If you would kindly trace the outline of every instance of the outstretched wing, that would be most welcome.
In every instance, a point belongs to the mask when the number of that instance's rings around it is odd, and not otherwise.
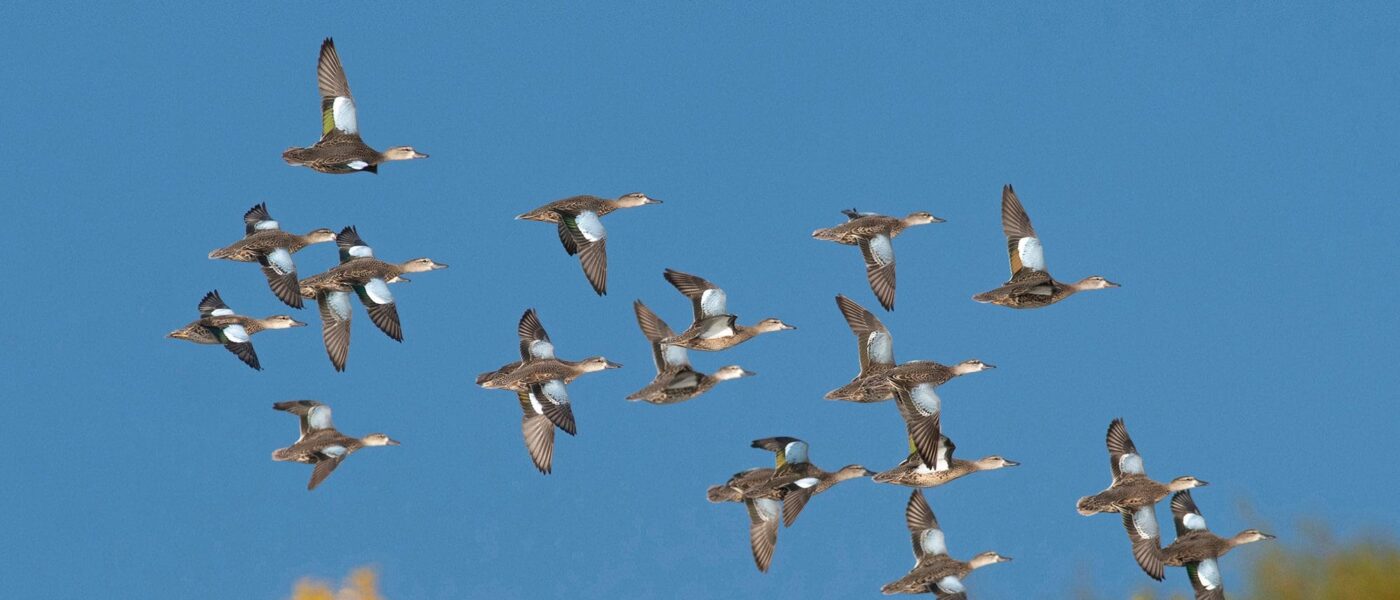
[[[606,295],[606,231],[598,215],[594,211],[585,210],[575,214],[562,214],[560,222],[567,230],[578,253],[583,271],[594,290],[600,295]],[[565,246],[568,251],[569,247],[567,242]]]
[[[895,257],[890,237],[885,234],[879,234],[870,238],[862,240],[859,245],[864,258],[869,284],[880,303],[886,310],[892,310],[894,306],[895,292]]]
[[[363,286],[355,286],[355,290],[366,310],[372,322],[383,332],[392,339],[402,342],[403,337],[401,325],[394,300],[387,283],[383,280],[378,278],[371,278]]]
[[[767,572],[772,560],[777,538],[781,507],[780,501],[766,498],[744,499],[751,521],[750,530],[751,549],[757,568],[762,572]]]
[[[1124,526],[1131,543],[1132,552],[1135,560],[1143,571],[1151,577],[1159,581],[1164,578],[1164,564],[1160,549],[1160,535],[1155,513],[1154,505],[1147,505],[1132,511],[1125,511],[1121,513]]]
[[[1106,437],[1106,443],[1110,458],[1110,468],[1115,482],[1124,475],[1145,475],[1145,467],[1142,459],[1128,434],[1124,421],[1119,418],[1110,423]]]
[[[249,209],[245,214],[243,218],[245,225],[245,237],[252,235],[258,231],[267,230],[274,230],[280,228],[278,222],[272,219],[265,203],[261,203]]]
[[[837,294],[836,302],[853,334],[857,337],[861,374],[867,373],[871,364],[877,364],[893,366],[895,364],[892,346],[892,337],[889,331],[875,315],[847,297]]]
[[[1042,246],[1020,201],[1011,185],[1004,186],[1002,197],[1002,221],[1004,233],[1007,239],[1011,271],[1013,277],[1025,269],[1042,272],[1046,270]]]
[[[681,293],[693,302],[694,322],[698,323],[709,318],[728,314],[727,305],[727,297],[723,290],[704,279],[697,276],[673,270],[668,268],[664,274],[665,279],[669,282]]]
[[[296,308],[303,308],[303,301],[299,291],[299,284],[295,266],[290,251],[284,248],[276,248],[258,257],[258,261],[271,289],[278,299],[290,306]]]
[[[1189,490],[1183,490],[1175,493],[1172,497],[1170,505],[1178,538],[1191,531],[1201,531],[1207,529],[1206,521],[1194,502]]]
[[[655,365],[659,374],[674,368],[690,367],[687,350],[683,348],[667,344],[661,344],[660,340],[669,338],[675,335],[671,328],[658,316],[638,299],[634,304],[634,311],[640,328],[651,344]]]
[[[321,98],[322,122],[323,139],[333,135],[359,136],[355,104],[342,66],[332,39],[327,37],[321,46],[317,70],[318,87]]]
[[[1195,563],[1187,563],[1186,571],[1193,587],[1196,600],[1225,600],[1223,581],[1216,559],[1208,559]]]
[[[938,450],[941,433],[941,401],[931,385],[921,384],[911,388],[895,385],[896,403],[902,417],[905,421],[908,435],[921,462],[932,469],[938,464]]]
[[[275,402],[272,408],[299,416],[300,432],[299,443],[311,433],[317,430],[330,429],[334,428],[331,408],[323,403],[313,400]]]
[[[336,371],[345,371],[350,339],[351,312],[350,293],[338,291],[319,291],[317,298],[318,306],[322,322],[323,341],[329,357]]]
[[[554,348],[547,332],[543,327],[535,310],[531,308],[526,310],[519,322],[517,331],[520,342],[520,350],[523,362],[527,362],[538,359],[551,359],[555,357]]]

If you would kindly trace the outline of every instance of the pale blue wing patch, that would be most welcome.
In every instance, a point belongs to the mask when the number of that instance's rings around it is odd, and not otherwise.
[[[334,99],[332,107],[332,114],[336,129],[347,134],[356,134],[358,131],[356,109],[352,98],[341,96]]]
[[[926,529],[920,533],[920,545],[926,555],[946,555],[947,551],[945,538],[943,532],[939,529]]]
[[[274,230],[280,229],[280,225],[278,221],[274,220],[265,220],[254,223],[253,227],[255,231]]]
[[[938,413],[941,409],[941,400],[935,391],[934,385],[926,384],[918,384],[910,390],[910,397],[915,407],[925,416],[930,416]]]
[[[701,325],[701,329],[698,336],[702,339],[712,339],[728,337],[735,335],[734,329],[731,325],[728,317],[722,315],[715,317],[706,319]]]
[[[1202,531],[1207,529],[1206,521],[1202,515],[1195,513],[1188,513],[1182,516],[1182,525],[1186,528],[1190,530]]]
[[[380,305],[391,304],[394,300],[387,284],[384,280],[377,278],[372,278],[367,281],[363,287],[366,294],[373,302]]]
[[[1140,508],[1134,511],[1132,519],[1133,524],[1139,539],[1150,539],[1158,537],[1159,533],[1154,507],[1153,505],[1149,505]]]
[[[550,342],[542,340],[532,340],[528,347],[528,351],[532,359],[551,359],[555,358],[554,347]]]
[[[1038,238],[1032,237],[1023,237],[1018,242],[1018,253],[1023,268],[1028,268],[1037,271],[1044,271],[1046,269],[1042,245]]]
[[[668,344],[662,346],[662,356],[666,365],[672,367],[688,366],[690,363],[688,357],[688,353],[685,348]]]
[[[797,480],[793,483],[800,488],[805,489],[810,488],[820,483],[820,479],[813,477],[808,477]]]
[[[964,584],[955,576],[947,576],[938,580],[935,585],[944,594],[951,594],[962,593],[966,591]]]
[[[546,400],[556,405],[562,405],[570,403],[566,385],[560,380],[551,380],[540,386],[543,392]]]
[[[705,290],[700,297],[700,305],[703,316],[710,317],[727,314],[727,298],[725,292],[718,288],[711,288]]]
[[[356,245],[348,248],[346,252],[349,256],[358,258],[369,257],[373,257],[373,252],[371,247],[364,245]]]
[[[1133,453],[1126,453],[1119,457],[1119,469],[1120,473],[1125,475],[1129,474],[1140,475],[1145,474],[1145,467],[1141,456]]]
[[[894,364],[894,360],[891,336],[883,331],[875,331],[868,336],[866,344],[866,350],[870,361],[877,364]]]
[[[347,447],[337,444],[328,446],[322,449],[320,453],[337,458],[344,456],[347,452]]]
[[[238,324],[231,324],[223,327],[222,331],[224,336],[228,341],[236,343],[242,343],[250,341],[250,336],[244,327]]]
[[[224,316],[233,315],[234,311],[228,308],[216,308],[210,312],[210,316]]]
[[[867,243],[872,258],[880,265],[887,265],[893,263],[895,259],[894,255],[894,251],[891,240],[887,235],[881,234],[871,238]]]
[[[330,407],[323,405],[313,407],[308,411],[307,418],[307,423],[310,429],[327,429],[333,427],[332,420],[332,412]]]
[[[326,299],[327,306],[339,321],[349,320],[351,316],[351,292],[333,291],[327,294]]]
[[[688,371],[677,376],[672,379],[667,386],[668,389],[679,389],[695,387],[699,384],[699,376],[697,373]]]
[[[279,275],[286,275],[295,271],[295,265],[291,254],[286,248],[277,248],[266,254],[266,258],[269,264]]]
[[[1221,575],[1216,559],[1209,558],[1198,563],[1195,572],[1196,579],[1203,588],[1209,590],[1213,590],[1218,588],[1224,584]]]
[[[756,513],[765,521],[771,521],[778,518],[781,511],[781,502],[777,500],[765,498],[760,498],[753,500]]]
[[[787,463],[804,463],[808,462],[808,444],[801,441],[788,442],[784,449],[784,456]]]
[[[575,219],[576,226],[584,238],[589,241],[598,241],[606,238],[606,231],[600,219],[597,214],[591,211],[582,211]]]
[[[357,171],[362,170],[369,166],[368,162],[361,160],[354,160],[347,163],[346,162],[346,166],[352,169]]]

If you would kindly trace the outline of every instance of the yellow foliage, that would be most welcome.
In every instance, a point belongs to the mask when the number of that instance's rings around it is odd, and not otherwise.
[[[297,582],[290,600],[385,600],[378,592],[378,577],[375,569],[362,567],[352,572],[346,579],[338,590],[333,590],[331,583],[311,578],[305,578]]]
[[[1252,598],[1274,600],[1400,600],[1400,547],[1389,541],[1361,541],[1337,548],[1324,539],[1316,539],[1302,549],[1282,547],[1272,549],[1255,562],[1252,579],[1253,589]]]

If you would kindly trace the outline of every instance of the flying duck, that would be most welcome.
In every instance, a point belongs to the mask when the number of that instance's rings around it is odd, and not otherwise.
[[[244,214],[245,238],[225,247],[211,251],[208,255],[210,259],[223,259],[241,262],[258,262],[272,291],[282,301],[293,308],[303,308],[303,303],[292,255],[310,244],[335,241],[336,233],[329,228],[320,228],[303,235],[291,234],[280,229],[279,223],[271,218],[265,203],[259,203]]]
[[[946,366],[936,362],[921,360],[911,361],[865,380],[868,387],[883,391],[882,384],[893,388],[898,409],[907,426],[908,433],[923,463],[929,465],[936,464],[936,450],[940,436],[941,400],[935,390],[954,377],[996,368],[977,359],[969,359],[952,366]]]
[[[764,319],[753,326],[743,326],[736,323],[737,317],[727,312],[727,295],[722,289],[702,278],[670,269],[666,269],[664,276],[677,290],[692,301],[694,316],[692,324],[680,334],[663,339],[663,343],[695,350],[710,351],[724,350],[738,345],[760,334],[796,328],[775,318]]]
[[[639,326],[651,345],[657,373],[652,382],[640,390],[628,396],[627,400],[640,400],[655,404],[673,404],[694,398],[708,391],[720,382],[755,375],[737,365],[723,366],[710,376],[697,371],[691,366],[686,348],[661,343],[661,340],[675,335],[669,326],[639,300],[633,304]]]
[[[860,371],[849,383],[826,394],[826,399],[864,403],[879,402],[893,397],[894,389],[885,378],[878,376],[896,366],[890,332],[874,314],[843,295],[836,295],[836,303],[857,341]]]
[[[880,303],[887,311],[893,309],[895,297],[895,257],[891,240],[907,227],[946,222],[924,211],[914,212],[903,218],[892,217],[873,213],[862,213],[849,208],[843,212],[849,219],[846,223],[830,228],[816,230],[812,234],[813,238],[859,247],[864,258],[869,284]]]
[[[217,289],[206,294],[199,303],[200,318],[168,334],[167,338],[180,339],[199,344],[222,345],[254,370],[261,370],[260,362],[251,343],[251,336],[264,330],[293,328],[307,325],[286,315],[276,315],[260,319],[235,314],[222,300]]]
[[[941,600],[967,600],[966,589],[963,581],[975,570],[988,565],[1010,561],[1010,557],[1002,556],[995,552],[982,552],[966,562],[953,559],[948,554],[944,535],[921,490],[916,489],[912,492],[905,511],[906,523],[911,535],[916,564],[905,576],[882,587],[883,594],[910,594],[933,593]]]
[[[386,162],[427,158],[428,155],[415,151],[411,146],[396,146],[380,152],[365,144],[361,138],[358,127],[356,106],[333,41],[328,36],[321,46],[317,69],[318,88],[321,96],[322,137],[310,148],[291,147],[283,153],[283,160],[292,166],[305,166],[321,173],[342,174],[361,172],[377,173],[379,164]]]
[[[517,216],[516,219],[556,223],[560,240],[569,256],[577,254],[586,277],[598,295],[606,295],[607,258],[606,253],[607,233],[600,218],[615,210],[662,203],[642,193],[630,193],[613,200],[589,195],[575,196],[555,201]]]
[[[396,446],[401,444],[382,433],[372,433],[361,438],[347,436],[336,430],[332,422],[330,406],[314,400],[300,400],[274,403],[274,409],[297,415],[300,421],[300,436],[293,445],[275,450],[272,454],[273,461],[290,461],[315,465],[307,487],[308,491],[313,490],[333,472],[344,459],[364,447],[379,446]]]
[[[1026,213],[1010,184],[1004,187],[1002,197],[1002,220],[1004,233],[1007,239],[1012,277],[1000,287],[973,297],[975,301],[1019,309],[1040,308],[1060,301],[1080,291],[1120,287],[1118,284],[1096,275],[1085,278],[1075,283],[1068,283],[1054,280],[1046,270],[1042,244],[1036,234]]]
[[[1196,600],[1224,600],[1224,586],[1217,560],[1234,548],[1241,545],[1276,538],[1256,529],[1247,529],[1231,538],[1221,538],[1208,529],[1205,520],[1196,506],[1189,490],[1181,490],[1173,495],[1170,504],[1172,510],[1177,536],[1174,542],[1162,551],[1162,560],[1166,566],[1184,567],[1194,589]]]
[[[910,437],[910,452],[907,458],[898,465],[886,471],[874,475],[873,481],[918,488],[927,488],[939,486],[976,472],[1019,466],[1020,463],[994,455],[971,461],[954,458],[953,454],[956,447],[951,439],[946,436],[941,436],[936,451],[936,461],[931,465],[927,465],[921,460],[914,440]]]

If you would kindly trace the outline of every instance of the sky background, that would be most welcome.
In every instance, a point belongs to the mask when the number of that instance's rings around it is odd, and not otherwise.
[[[389,3],[239,7],[8,5],[0,29],[0,148],[6,216],[0,247],[12,270],[3,305],[0,531],[0,577],[7,597],[84,598],[121,589],[141,598],[283,598],[302,575],[338,578],[357,565],[377,565],[390,598],[869,597],[912,565],[902,513],[909,489],[854,480],[821,495],[780,538],[770,574],[753,569],[742,506],[706,503],[705,486],[772,460],[748,441],[777,434],[805,438],[817,465],[889,468],[907,451],[895,407],[822,401],[857,371],[853,340],[831,298],[839,292],[876,309],[857,250],[808,238],[851,206],[892,215],[925,209],[949,221],[900,236],[898,309],[881,313],[901,360],[980,358],[1001,368],[944,386],[945,426],[965,458],[999,453],[1025,464],[935,489],[928,496],[957,558],[992,549],[1016,558],[968,579],[975,599],[1058,597],[1086,585],[1113,599],[1140,588],[1189,591],[1179,569],[1158,585],[1138,572],[1116,516],[1079,517],[1073,502],[1108,485],[1103,429],[1122,415],[1156,479],[1190,473],[1213,483],[1195,498],[1218,533],[1256,526],[1301,544],[1300,519],[1321,518],[1347,536],[1395,534],[1396,389],[1394,271],[1400,79],[1397,8],[1380,3],[1312,7],[1005,3],[947,6],[660,5],[640,2],[544,7],[485,2],[434,13]],[[386,260],[428,256],[452,266],[395,288],[406,341],[388,340],[357,310],[348,372],[334,373],[322,348],[314,305],[297,313],[276,301],[255,266],[205,258],[242,235],[241,214],[260,201],[290,231],[353,224]],[[687,325],[690,305],[660,277],[670,266],[721,284],[743,323],[774,315],[799,327],[717,354],[692,353],[699,369],[737,363],[759,373],[683,405],[654,406],[623,401],[655,374],[630,304],[640,297],[676,329]],[[536,474],[523,448],[514,396],[473,386],[474,375],[516,358],[516,319],[535,306],[563,357],[602,354],[627,366],[573,383],[579,437],[558,436],[553,476]],[[371,146],[414,145],[431,159],[385,166],[379,175],[328,176],[283,164],[279,153],[319,136],[314,66],[319,42],[334,35]],[[1015,311],[969,301],[1008,276],[997,202],[1004,183],[1015,184],[1061,280],[1101,274],[1124,285],[1041,310]],[[596,297],[550,227],[511,217],[558,197],[635,191],[666,202],[610,215],[610,296]],[[296,422],[269,405],[298,397],[327,401],[345,433],[387,432],[404,445],[359,452],[314,493],[304,490],[310,468],[268,459],[296,438]],[[243,315],[293,314],[313,326],[255,337],[264,372],[249,370],[226,351],[162,337],[195,317],[199,297],[215,287]],[[322,244],[295,256],[303,276],[331,267],[335,249]],[[1241,591],[1252,547],[1223,561],[1227,585]]]

